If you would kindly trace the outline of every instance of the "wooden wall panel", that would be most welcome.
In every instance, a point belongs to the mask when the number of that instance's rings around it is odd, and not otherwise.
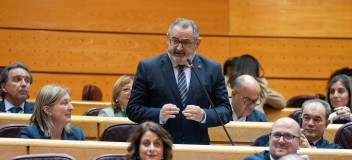
[[[31,71],[52,72],[84,73],[109,74],[135,74],[138,63],[142,60],[153,57],[166,52],[166,35],[126,34],[110,34],[92,33],[70,32],[42,31],[12,30],[0,29],[0,53],[3,53],[2,58],[0,60],[0,65],[5,66],[14,62],[23,62],[29,67]],[[204,56],[221,63],[229,56],[229,38],[203,36],[201,45],[196,52]]]
[[[265,77],[303,78],[328,78],[333,71],[347,66],[352,67],[352,40],[344,39],[303,39],[281,38],[231,38],[230,47],[231,56],[239,56],[245,54],[249,54],[257,58],[263,67],[265,72]]]
[[[202,34],[221,35],[227,35],[229,30],[229,0],[216,1],[212,0],[201,0],[187,1],[189,0],[173,1],[155,0],[151,1],[133,0],[126,1],[124,0],[107,0],[103,1],[97,0],[70,0],[54,1],[38,0],[25,2],[20,0],[5,0],[1,2],[0,11],[0,27],[31,28],[69,30],[80,30],[84,31],[91,30],[102,31],[152,33],[164,34],[175,19],[181,17],[194,20],[199,26]]]
[[[295,96],[300,95],[315,95],[319,93],[325,95],[326,93],[327,80],[312,80],[308,79],[304,80],[296,79],[268,79],[268,87],[271,89],[276,91],[280,93],[285,96],[286,101]]]
[[[82,100],[83,87],[87,84],[92,84],[98,86],[101,90],[103,94],[103,101],[108,101],[108,103],[111,99],[113,86],[116,81],[120,76],[116,75],[96,75],[74,74],[53,74],[37,73],[33,73],[32,75],[34,80],[30,88],[30,95],[31,99],[35,98],[36,96],[39,92],[42,87],[49,84],[57,84],[62,85],[65,87],[70,88],[72,96],[71,99],[74,100]]]
[[[346,37],[351,38],[352,36],[352,11],[352,4],[350,0],[321,1],[319,0],[308,1],[304,0],[287,0],[283,1],[273,0],[230,0],[229,6],[230,8],[230,35],[253,36],[282,36],[305,37]]]

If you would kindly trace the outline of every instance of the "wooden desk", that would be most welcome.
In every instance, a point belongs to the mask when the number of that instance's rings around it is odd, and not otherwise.
[[[264,111],[267,119],[269,123],[270,122],[274,122],[279,119],[284,117],[288,117],[291,112],[300,108],[286,108],[279,110],[281,109],[277,109],[270,107],[264,107]]]
[[[235,122],[233,121],[225,125],[232,139],[236,145],[248,145],[255,141],[255,139],[265,134],[270,133],[273,122]],[[101,135],[105,129],[111,125],[115,124],[128,123],[134,123],[127,118],[121,117],[106,117],[84,116],[72,116],[71,120],[71,124],[82,129],[85,136],[87,140],[99,140]],[[0,113],[0,125],[13,124],[29,124],[30,114],[20,114]],[[211,144],[231,145],[222,127],[220,126],[216,127],[209,128],[209,135],[211,140]],[[330,124],[324,134],[324,138],[333,143],[337,130],[343,125],[339,124]]]
[[[64,153],[70,155],[78,160],[82,160],[91,159],[102,154],[126,154],[129,143],[123,142],[111,142],[89,141],[52,140],[25,139],[9,138],[0,138],[0,149],[5,149],[0,151],[2,154],[2,158],[9,159],[15,156],[29,154],[54,153]],[[210,160],[216,159],[219,160],[238,159],[242,159],[253,154],[258,153],[264,150],[268,150],[268,147],[231,146],[198,145],[192,145],[174,144],[173,151],[174,155],[173,160],[195,159]],[[348,149],[300,149],[297,154],[308,155],[311,160],[319,159],[320,160],[329,160],[333,159],[338,160],[352,159],[352,150]]]

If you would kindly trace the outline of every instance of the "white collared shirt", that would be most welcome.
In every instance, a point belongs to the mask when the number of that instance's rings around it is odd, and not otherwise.
[[[11,113],[11,110],[10,109],[14,107],[15,107],[15,106],[5,99],[4,100],[6,113]],[[18,112],[19,113],[24,113],[24,103],[26,102],[23,102],[19,107],[23,109]]]

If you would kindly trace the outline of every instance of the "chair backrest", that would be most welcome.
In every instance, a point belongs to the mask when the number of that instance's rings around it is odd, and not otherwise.
[[[100,110],[105,108],[103,107],[95,107],[97,108],[92,108],[87,111],[84,113],[83,112],[83,116],[98,116]]]
[[[289,117],[293,119],[298,122],[299,121],[298,118],[302,113],[302,110],[300,109],[298,109],[293,111],[289,114],[288,118]]]
[[[312,95],[297,95],[299,96],[295,96],[291,98],[287,101],[287,103],[286,107],[292,107],[301,108],[304,101],[317,98],[316,96]]]
[[[338,144],[344,149],[352,149],[352,142],[351,144],[352,138],[352,122],[350,122],[345,124],[339,128],[335,135],[334,143]]]
[[[93,160],[124,160],[126,159],[126,155],[124,154],[102,154],[104,155],[100,155],[92,159]]]
[[[101,141],[105,141],[122,142],[127,142],[128,139],[134,128],[138,126],[138,124],[136,123],[128,123],[124,124],[118,124],[112,125],[105,129],[101,136]]]
[[[75,160],[75,158],[73,158],[73,157],[66,154],[60,153],[46,153],[42,154],[35,154],[27,155],[17,156],[11,159],[14,160]]]
[[[100,89],[96,86],[94,85],[88,84],[84,86],[82,96],[82,100],[89,101],[102,101],[102,93]]]
[[[20,135],[23,128],[28,126],[29,125],[21,124],[9,124],[7,125],[1,126],[0,129],[0,137],[15,138],[20,138]]]

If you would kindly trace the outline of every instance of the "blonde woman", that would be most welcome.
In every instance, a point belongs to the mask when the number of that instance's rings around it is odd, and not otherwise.
[[[35,103],[35,108],[30,120],[30,126],[24,128],[21,133],[21,138],[42,139],[70,140],[85,140],[82,130],[80,128],[74,127],[69,124],[71,120],[71,115],[73,108],[71,102],[71,98],[69,93],[69,89],[54,85],[46,85],[41,89],[36,98]]]

